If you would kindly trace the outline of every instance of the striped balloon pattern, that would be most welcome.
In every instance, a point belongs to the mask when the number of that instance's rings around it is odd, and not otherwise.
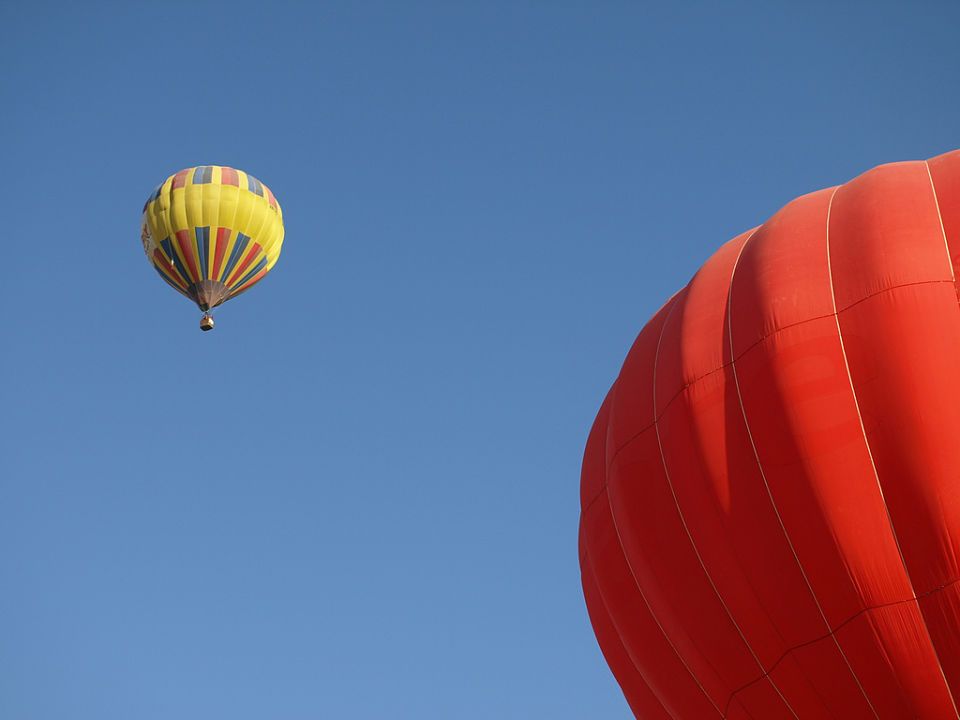
[[[150,195],[143,209],[141,240],[148,259],[162,279],[206,312],[253,287],[273,268],[279,258],[284,236],[282,212],[279,204],[269,188],[251,175],[229,167],[207,165],[184,169],[170,176]]]

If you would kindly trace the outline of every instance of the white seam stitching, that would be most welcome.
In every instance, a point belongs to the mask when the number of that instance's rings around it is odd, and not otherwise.
[[[956,716],[960,719],[960,714],[945,674],[936,648],[919,605],[915,587],[890,513],[863,420],[858,398],[853,380],[845,347],[839,316],[836,310],[836,302],[832,271],[830,244],[830,221],[833,199],[831,195],[827,216],[827,265],[830,282],[831,298],[841,351],[864,443],[875,479],[879,495],[884,507],[888,522],[913,599],[916,601],[920,619],[952,704]],[[936,192],[928,164],[924,161],[937,209],[938,218],[940,213]],[[940,225],[952,278],[953,276],[952,263],[941,218]]]
[[[938,217],[940,227],[944,243],[944,247],[947,255],[948,266],[950,271],[951,278],[956,284],[956,278],[953,266],[953,261],[951,255],[940,208],[939,201],[929,164],[925,159],[924,163],[930,184]]]
[[[678,650],[665,630],[660,620],[654,612],[652,607],[641,587],[625,550],[614,513],[612,500],[608,490],[607,495],[611,513],[611,522],[618,540],[623,557],[638,590],[651,616],[675,654],[703,694],[721,717],[723,715],[716,703],[705,689],[696,674],[690,668],[685,659]]]
[[[741,639],[753,658],[757,666],[789,710],[795,719],[799,720],[795,711],[774,682],[747,639],[719,591],[710,573],[707,569],[687,523],[676,494],[668,467],[659,430],[659,422],[657,414],[657,372],[663,336],[670,318],[676,305],[672,305],[661,328],[654,359],[653,380],[653,398],[654,426],[664,473],[681,522],[699,563],[712,588],[728,617],[736,629]],[[755,229],[742,244],[737,257],[737,261],[748,243],[756,231]],[[733,272],[728,287],[728,294],[732,286]],[[728,698],[728,704],[735,694],[735,690]]]
[[[824,623],[825,628],[830,631],[830,625],[794,547],[773,496],[763,468],[746,413],[736,368],[736,361],[732,360],[731,365],[740,408],[749,439],[768,498],[775,513],[787,543],[794,557],[798,567]],[[835,635],[831,635],[836,646],[875,718],[880,719],[867,694]],[[732,286],[728,298],[727,316],[728,320],[728,330],[731,358],[735,358],[732,330]],[[828,270],[829,268],[829,233],[828,235]],[[836,188],[831,196],[831,206],[833,197],[836,193]],[[830,209],[828,205],[828,223]]]
[[[901,559],[910,584],[912,594],[917,601],[917,607],[926,633],[938,663],[940,671],[957,718],[960,719],[960,711],[957,706],[953,693],[942,666],[938,652],[931,636],[917,598],[915,589],[904,559],[901,551]],[[944,226],[937,193],[928,161],[924,161],[927,172],[933,196],[945,249],[949,271],[956,286],[956,278],[953,266],[953,261],[950,252],[949,245]],[[896,537],[896,532],[893,526],[892,518],[887,510],[888,516],[895,539]],[[851,379],[851,388],[855,396],[855,390]],[[864,440],[867,442],[866,434],[864,429]],[[898,551],[900,549],[899,540],[897,540]],[[878,486],[880,485],[878,473],[877,478]],[[886,508],[886,502],[884,497],[884,504]],[[839,318],[838,320],[838,332],[839,330]],[[871,452],[871,462],[873,461]],[[874,465],[875,474],[876,469]]]
[[[585,553],[588,557],[589,569],[591,580],[599,597],[602,608],[620,643],[634,670],[646,686],[654,698],[660,705],[664,712],[674,720],[679,720],[670,709],[638,666],[624,640],[609,608],[605,597],[600,587],[595,568],[595,564],[590,556],[589,541],[585,541],[586,547]]]
[[[823,315],[815,316],[779,327],[767,334],[763,335],[740,353],[736,360],[739,360],[755,347],[787,330],[845,313],[853,307],[875,296],[892,292],[901,288],[951,282],[944,279],[912,282],[890,286],[870,294],[860,300],[837,311]],[[731,363],[726,362],[696,378],[678,389],[664,408],[664,412],[688,389],[695,386],[705,379],[729,367]],[[637,438],[654,427],[654,422],[653,421],[624,441],[613,453],[612,460],[606,461],[606,470],[609,470],[616,458],[617,454]],[[602,493],[598,492],[586,506],[593,503]]]
[[[625,550],[619,528],[617,524],[611,496],[608,487],[607,494],[611,517],[611,523],[617,537],[621,552],[636,586],[651,616],[675,654],[708,701],[715,709],[719,717],[723,718],[723,713],[703,686],[696,674],[691,670],[685,659],[678,650],[671,639],[654,611],[641,587]]]

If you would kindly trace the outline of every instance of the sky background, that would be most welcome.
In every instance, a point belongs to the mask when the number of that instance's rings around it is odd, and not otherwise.
[[[842,182],[881,162],[930,157],[960,146],[960,2],[279,2],[30,3],[0,2],[0,206],[7,263],[0,292],[0,717],[9,720],[611,719],[631,716],[593,638],[581,595],[576,543],[580,459],[588,427],[633,338],[650,315],[726,239],[761,222],[794,196]],[[210,163],[244,168],[271,186],[285,211],[286,239],[279,265],[255,290],[219,309],[214,333],[198,332],[199,311],[160,280],[142,255],[140,209],[155,185],[180,168]]]

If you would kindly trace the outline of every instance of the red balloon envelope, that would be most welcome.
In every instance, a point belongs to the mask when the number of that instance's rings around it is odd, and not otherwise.
[[[960,444],[960,150],[931,160],[879,166],[844,185],[798,197],[761,226],[727,242],[643,328],[597,416],[586,447],[583,467],[580,554],[585,599],[600,646],[638,719],[957,719],[960,700]]]

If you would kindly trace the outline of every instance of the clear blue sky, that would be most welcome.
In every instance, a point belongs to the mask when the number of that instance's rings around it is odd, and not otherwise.
[[[582,601],[576,546],[580,457],[590,422],[633,337],[648,317],[724,240],[760,222],[795,195],[840,182],[880,162],[927,157],[960,146],[960,3],[774,3],[484,2],[3,3],[0,9],[0,192],[6,265],[0,288],[0,717],[11,720],[599,719],[627,719],[629,712],[595,644]],[[181,167],[208,163],[247,169],[272,187],[284,209],[287,233],[281,262],[257,289],[218,310],[216,332],[200,334],[196,309],[161,282],[142,256],[139,211],[154,185]]]

